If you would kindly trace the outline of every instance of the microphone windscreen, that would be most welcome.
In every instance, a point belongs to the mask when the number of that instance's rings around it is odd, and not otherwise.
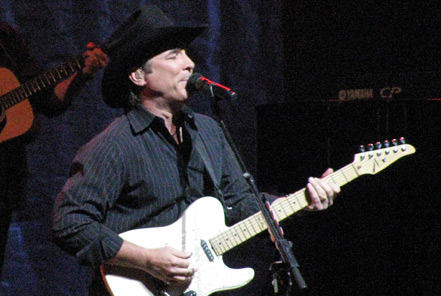
[[[201,74],[197,73],[192,73],[187,82],[187,89],[192,90],[196,90],[200,89],[202,85],[199,81],[202,76]]]

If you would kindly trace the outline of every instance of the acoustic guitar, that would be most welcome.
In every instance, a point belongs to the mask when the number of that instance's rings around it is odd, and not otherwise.
[[[34,118],[33,110],[28,98],[33,95],[43,90],[56,85],[61,81],[84,67],[85,58],[82,54],[72,59],[55,68],[37,76],[21,85],[13,72],[6,68],[0,67],[0,112],[0,143],[25,134],[32,126]]]

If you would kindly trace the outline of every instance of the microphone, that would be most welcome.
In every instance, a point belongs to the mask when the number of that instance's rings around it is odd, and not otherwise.
[[[229,88],[218,83],[212,81],[202,76],[198,73],[193,73],[189,78],[187,82],[187,86],[186,86],[189,91],[200,90],[206,91],[212,95],[218,100],[222,99],[237,100],[238,95],[233,91]]]

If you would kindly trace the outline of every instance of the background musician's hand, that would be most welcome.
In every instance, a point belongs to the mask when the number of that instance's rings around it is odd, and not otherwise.
[[[83,76],[87,77],[88,78],[92,78],[96,73],[107,65],[109,61],[109,57],[98,47],[94,46],[95,45],[91,42],[88,46],[88,50],[83,53],[83,54],[85,58],[85,65],[82,71]]]

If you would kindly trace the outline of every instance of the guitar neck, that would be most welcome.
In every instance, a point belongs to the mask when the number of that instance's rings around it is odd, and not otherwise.
[[[37,76],[21,85],[13,90],[0,97],[0,104],[3,110],[7,109],[25,100],[29,97],[43,90],[55,85],[64,79],[83,68],[85,59],[83,55],[80,55],[72,59],[55,68]]]
[[[217,255],[221,255],[242,243],[267,229],[268,227],[262,212],[259,212],[234,225],[224,232],[210,239],[211,244]],[[306,189],[304,188],[294,193],[289,195],[284,199],[271,206],[271,210],[278,221],[282,220],[305,208],[309,203],[306,194]],[[341,187],[360,176],[353,164],[349,164],[328,176],[324,179],[331,180]]]

